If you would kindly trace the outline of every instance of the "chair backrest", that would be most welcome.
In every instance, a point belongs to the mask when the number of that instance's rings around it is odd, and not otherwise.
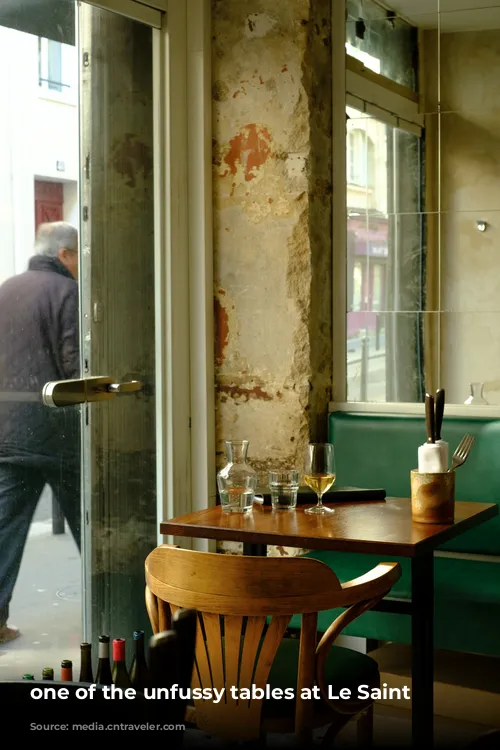
[[[246,727],[248,740],[259,735],[262,699],[237,699],[230,688],[265,688],[273,661],[292,615],[298,613],[303,614],[296,696],[296,720],[302,709],[300,699],[301,689],[314,687],[317,611],[350,605],[361,600],[362,586],[342,587],[333,571],[321,562],[303,558],[274,558],[225,555],[193,551],[162,545],[154,550],[146,560],[146,601],[153,631],[169,627],[172,613],[183,607],[197,609],[198,619],[192,687],[223,691],[221,701],[195,699],[196,721],[200,728],[221,737],[242,736],[242,727]],[[364,598],[370,599],[372,588],[364,588]]]

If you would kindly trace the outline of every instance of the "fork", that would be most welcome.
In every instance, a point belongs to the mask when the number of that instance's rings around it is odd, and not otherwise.
[[[466,434],[456,449],[452,457],[452,463],[451,467],[448,471],[448,473],[454,471],[457,467],[462,466],[465,462],[474,443],[475,439],[472,435]]]

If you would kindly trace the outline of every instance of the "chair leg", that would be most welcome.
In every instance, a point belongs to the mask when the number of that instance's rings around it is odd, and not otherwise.
[[[333,747],[337,736],[343,727],[351,720],[352,716],[347,714],[337,714],[333,721],[329,726],[321,742],[321,747],[325,748],[329,748]]]
[[[357,723],[357,745],[360,750],[368,749],[373,747],[373,722],[374,714],[373,703],[366,711],[364,711],[360,716]]]

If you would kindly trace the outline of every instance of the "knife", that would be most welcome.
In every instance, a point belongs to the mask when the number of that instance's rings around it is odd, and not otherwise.
[[[445,389],[439,389],[436,391],[435,404],[435,437],[436,441],[441,440],[441,432],[444,412],[445,400]]]
[[[425,413],[426,419],[427,439],[427,443],[434,444],[435,442],[435,422],[434,401],[434,397],[426,392],[425,399]]]

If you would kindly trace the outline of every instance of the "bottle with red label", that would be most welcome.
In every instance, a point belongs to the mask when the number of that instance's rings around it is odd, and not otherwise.
[[[131,681],[126,666],[126,641],[122,638],[117,638],[113,640],[113,666],[112,675],[114,685],[123,689],[132,687]]]
[[[60,681],[68,681],[73,682],[73,666],[71,660],[63,660],[61,663],[61,670]]]

